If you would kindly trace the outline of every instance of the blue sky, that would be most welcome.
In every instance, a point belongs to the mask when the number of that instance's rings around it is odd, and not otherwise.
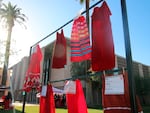
[[[56,29],[75,17],[79,10],[83,8],[85,9],[84,4],[80,4],[78,0],[11,0],[12,5],[13,4],[17,4],[18,7],[22,8],[22,13],[24,13],[28,18],[28,20],[26,24],[27,26],[28,31],[29,29],[31,35],[28,35],[28,41],[32,40],[31,41],[30,46],[31,46],[52,32],[56,30]],[[150,6],[150,0],[136,1],[138,0],[126,0],[127,9],[129,26],[130,39],[131,43],[132,56],[133,60],[139,62],[143,64],[150,65],[150,52],[149,54],[150,44],[150,13],[148,12],[150,9],[149,4]],[[118,55],[126,57],[125,56],[125,50],[124,39],[122,21],[121,9],[120,0],[106,0],[112,13],[111,19],[113,35],[115,49],[115,53]],[[70,36],[72,24],[71,22],[70,24],[63,28],[65,36],[70,37]],[[55,39],[55,34],[45,40],[41,43],[40,42],[41,47]],[[99,0],[91,0],[90,5],[91,5],[97,2]],[[22,43],[22,46],[27,46],[25,43],[21,42],[18,43]],[[93,9],[90,10],[90,16],[92,13]],[[29,43],[27,48],[29,52],[29,45]],[[6,2],[9,0],[4,0],[2,1]],[[100,6],[102,4],[100,4],[96,6]]]

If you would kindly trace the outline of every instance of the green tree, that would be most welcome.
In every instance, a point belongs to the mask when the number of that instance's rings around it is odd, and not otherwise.
[[[86,85],[86,91],[85,89],[86,93],[85,91],[86,95],[86,100],[88,105],[91,105],[92,103],[92,82],[90,77],[88,77],[88,71],[90,67],[90,65],[89,61],[83,61],[81,62],[75,62],[71,64],[71,73],[72,77],[77,78],[79,78],[85,81]]]
[[[11,38],[12,30],[15,24],[15,22],[20,23],[18,24],[24,25],[23,22],[25,22],[26,18],[26,16],[25,15],[21,13],[21,8],[17,8],[17,5],[15,5],[13,6],[9,1],[8,4],[6,4],[2,3],[0,9],[0,21],[4,22],[5,24],[6,30],[7,28],[7,38],[5,52],[5,57],[3,71],[2,85],[5,85],[6,83],[7,77],[7,73],[9,61],[10,48],[11,42]]]
[[[87,67],[90,67],[86,65],[86,61],[81,61],[83,62],[76,62],[72,63],[71,68],[71,75],[73,76],[77,76],[86,75],[87,73]]]

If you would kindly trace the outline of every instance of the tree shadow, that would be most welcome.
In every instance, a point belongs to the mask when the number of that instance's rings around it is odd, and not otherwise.
[[[0,109],[0,113],[14,113],[13,110],[8,110]],[[23,112],[15,109],[15,113],[21,113]]]

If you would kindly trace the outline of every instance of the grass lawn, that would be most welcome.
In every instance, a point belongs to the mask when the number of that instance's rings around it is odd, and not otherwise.
[[[39,113],[39,106],[26,106],[25,109],[25,113]],[[104,112],[100,109],[88,109],[88,113],[102,113]],[[59,108],[57,108],[56,111],[56,113],[67,113],[67,109]],[[15,109],[16,109],[16,113],[22,113],[22,106],[16,106]],[[150,107],[149,106],[145,106],[144,108],[143,106],[144,113],[150,113]],[[13,113],[13,110],[0,110],[0,113]]]
[[[39,113],[39,106],[26,106],[25,109],[25,113]],[[98,109],[88,109],[88,113],[103,113],[102,110]],[[56,111],[56,113],[67,113],[67,109],[59,108],[57,108]],[[15,109],[16,109],[16,113],[22,113],[22,106],[16,106]],[[0,113],[13,113],[13,110],[0,110]]]

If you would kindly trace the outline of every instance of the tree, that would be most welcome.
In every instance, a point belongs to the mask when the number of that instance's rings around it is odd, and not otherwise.
[[[4,52],[6,44],[6,40],[1,40],[0,38],[0,50],[1,48],[0,53],[0,66],[1,68],[4,63],[4,55],[5,53]],[[18,55],[21,50],[20,50],[15,47],[16,43],[16,41],[14,40],[11,41],[12,44],[10,44],[14,46],[11,46],[10,50],[10,54],[8,55],[15,57]]]
[[[90,78],[88,77],[86,77],[86,98],[87,104],[91,104],[93,103],[92,99],[93,101],[92,96],[92,82]],[[81,5],[82,4],[85,3],[86,7],[86,20],[89,31],[90,31],[90,20],[89,17],[90,19],[89,14],[89,9],[88,11],[89,8],[90,0],[80,0]],[[86,61],[82,63],[85,65],[81,67],[85,67],[82,69],[84,69],[86,73],[87,72],[90,66],[90,61]]]
[[[5,52],[5,57],[3,70],[2,85],[5,85],[6,83],[7,77],[7,73],[9,62],[10,47],[11,43],[11,38],[12,30],[15,24],[15,22],[16,22],[23,25],[23,22],[25,22],[26,17],[25,15],[21,13],[21,8],[17,8],[17,5],[15,5],[13,6],[9,1],[8,4],[6,4],[2,3],[2,6],[0,8],[0,21],[4,22],[5,24],[5,26],[7,30],[7,38]]]
[[[86,61],[81,61],[83,62],[73,62],[71,66],[71,75],[74,76],[86,75],[87,74],[87,70]],[[88,65],[88,67],[89,67],[89,66]]]
[[[86,10],[90,8],[89,7],[90,0],[80,0],[80,2],[82,5],[85,1],[86,9]],[[89,22],[89,9],[86,13],[86,21],[89,29],[90,20]]]
[[[90,64],[86,62],[89,62],[87,61],[84,61],[80,62],[75,62],[71,64],[71,73],[72,77],[78,78],[82,77],[80,78],[83,80],[85,80],[86,86],[86,91],[85,89],[86,93],[85,91],[86,95],[86,100],[88,105],[92,104],[92,83],[90,82],[92,82],[90,77],[88,77],[88,69],[90,68]],[[82,78],[84,75],[86,77]]]

